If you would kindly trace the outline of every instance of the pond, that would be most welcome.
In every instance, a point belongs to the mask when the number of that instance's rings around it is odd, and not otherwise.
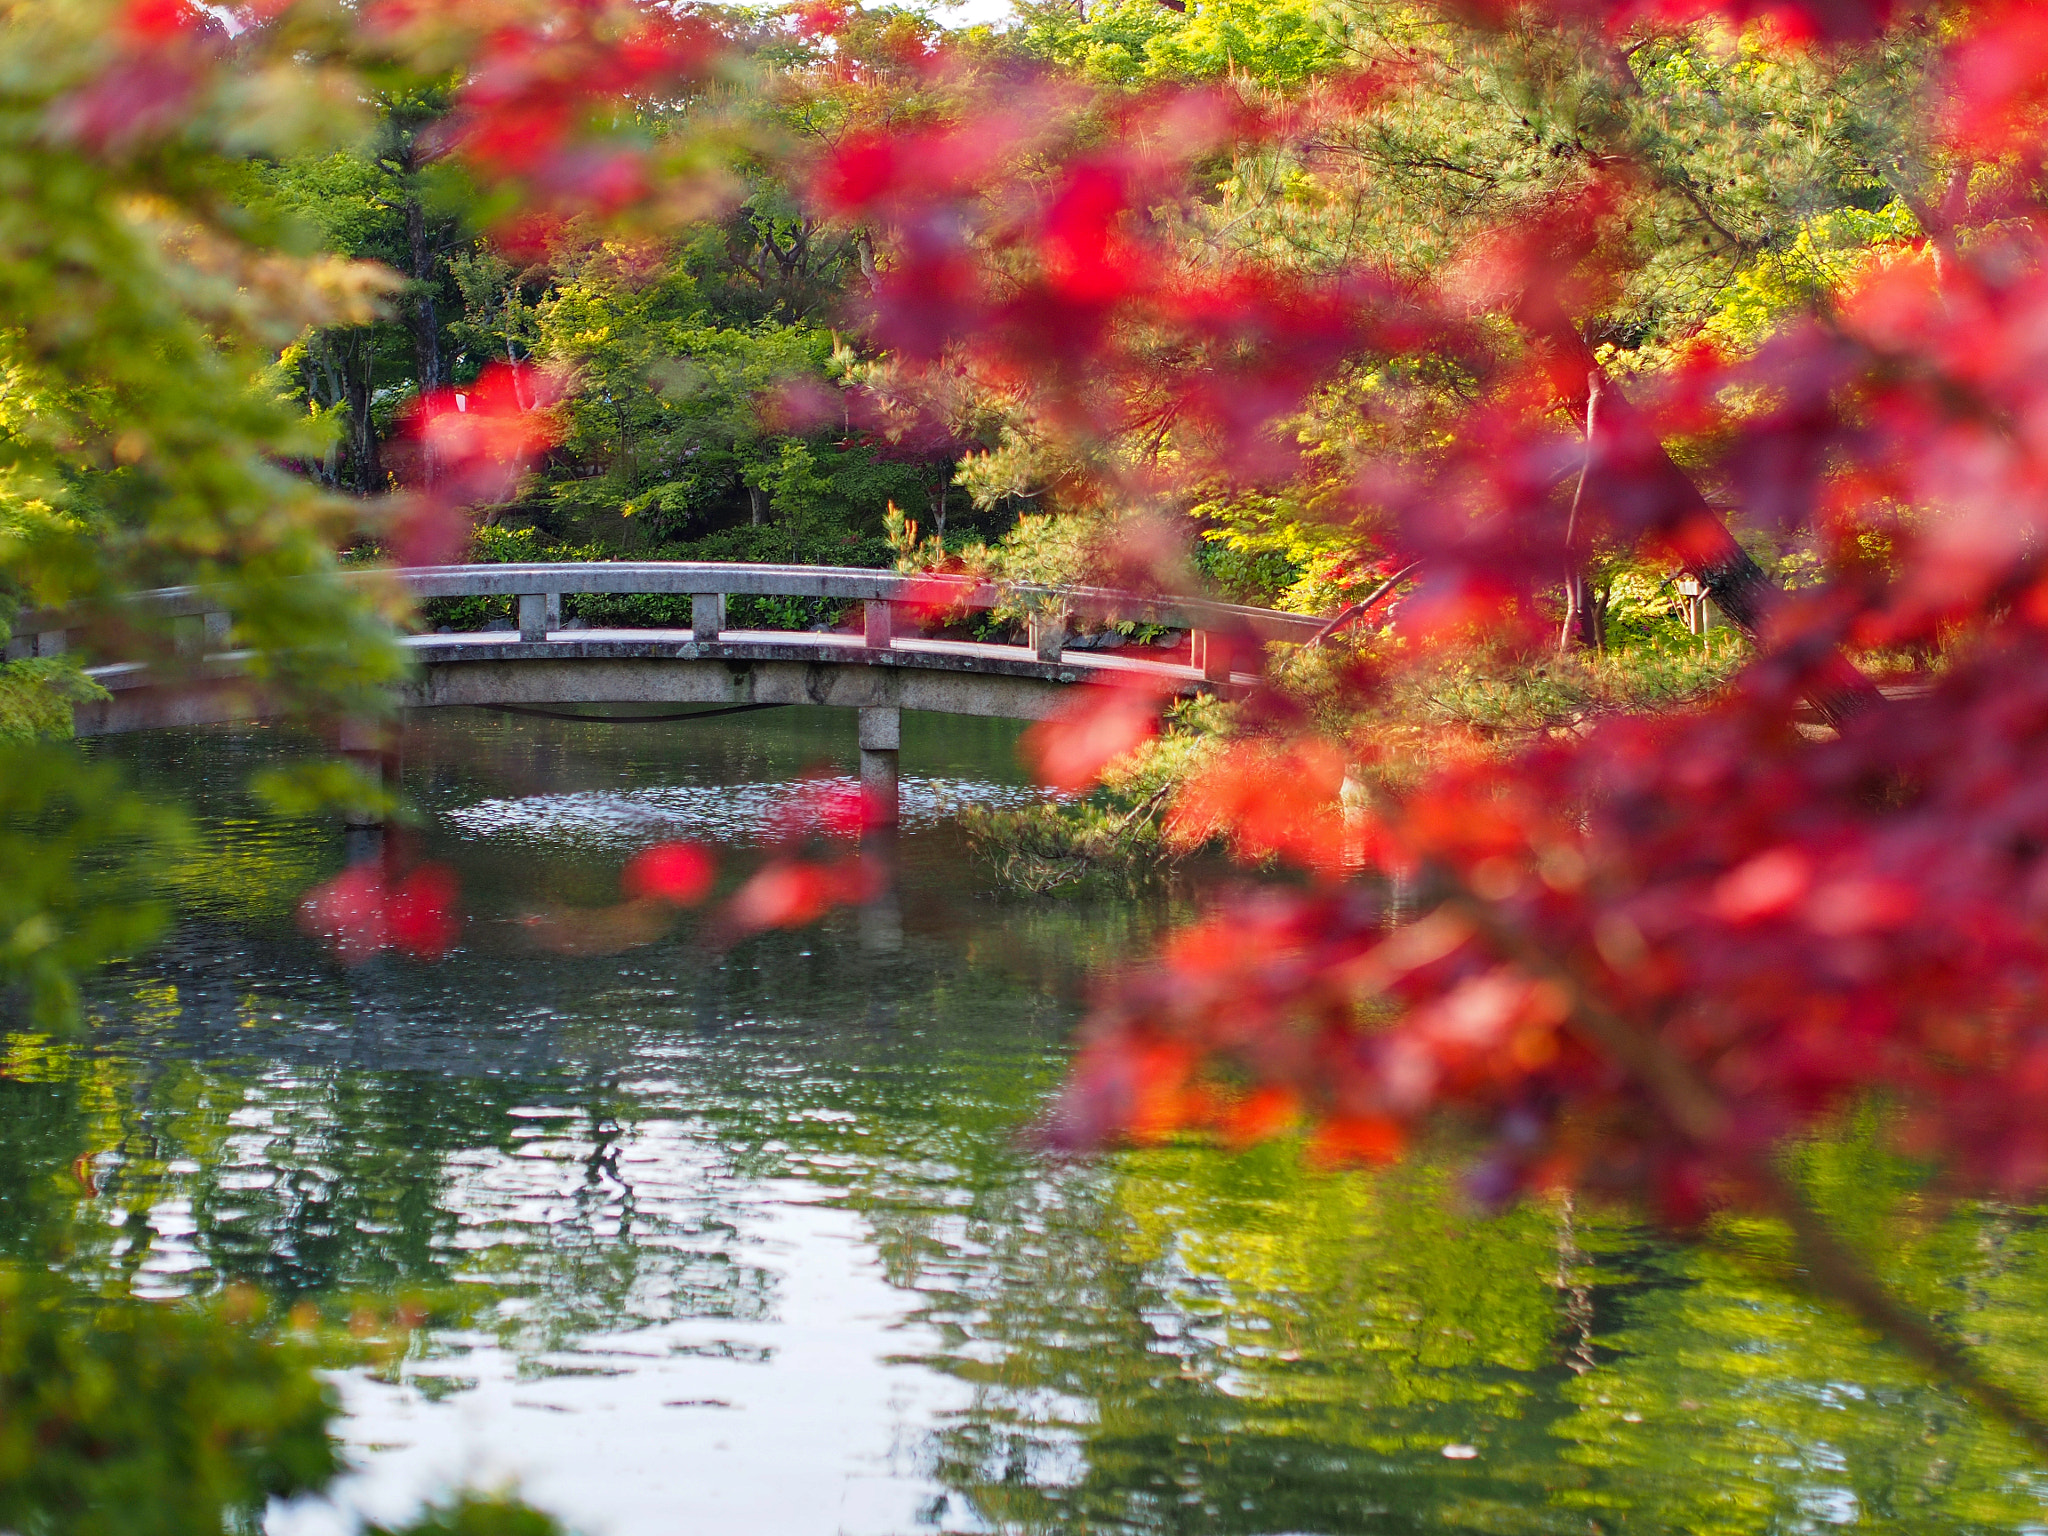
[[[1466,1202],[1453,1144],[1385,1172],[1329,1172],[1277,1147],[1239,1156],[1180,1146],[1067,1162],[1040,1156],[1021,1133],[1059,1082],[1089,976],[1188,914],[1186,895],[1029,901],[1000,894],[948,816],[953,806],[1028,800],[1007,724],[909,717],[897,902],[713,952],[689,928],[625,953],[571,957],[537,951],[522,913],[615,900],[622,861],[645,842],[681,835],[716,841],[732,873],[750,865],[796,775],[855,771],[852,716],[793,709],[697,723],[599,726],[444,711],[409,723],[404,770],[424,851],[459,870],[470,923],[450,959],[339,968],[294,929],[296,895],[342,865],[339,827],[260,814],[239,786],[302,748],[272,731],[136,736],[99,749],[199,804],[203,835],[174,876],[181,911],[170,943],[99,983],[79,1042],[10,1041],[0,1207],[65,1206],[46,1259],[97,1292],[177,1299],[247,1283],[289,1305],[419,1318],[397,1355],[333,1365],[352,1470],[327,1499],[272,1506],[272,1536],[318,1536],[400,1518],[455,1485],[508,1486],[590,1536],[964,1532],[1797,1532],[1847,1524],[1901,1531],[2048,1531],[2048,1480],[2004,1434],[1783,1281],[1775,1236],[1737,1223],[1682,1247],[1619,1214],[1548,1202],[1489,1216]],[[1852,1125],[1802,1159],[1809,1186],[1909,1294],[1954,1322],[2010,1377],[2039,1385],[2048,1359],[2048,1264],[2038,1212],[1944,1207]]]

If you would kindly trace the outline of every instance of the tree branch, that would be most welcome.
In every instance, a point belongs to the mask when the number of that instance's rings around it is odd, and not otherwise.
[[[1539,344],[1551,348],[1560,402],[1576,416],[1583,416],[1596,389],[1601,393],[1603,435],[1609,443],[1623,441],[1643,450],[1632,460],[1610,459],[1591,482],[1596,488],[1624,474],[1633,478],[1617,501],[1654,509],[1631,532],[1663,541],[1704,586],[1722,611],[1755,641],[1764,641],[1766,620],[1781,595],[1763,570],[1737,541],[1689,475],[1673,459],[1648,424],[1640,420],[1623,390],[1606,374],[1574,324],[1560,314],[1525,312],[1520,319]],[[1804,642],[1813,654],[1793,654],[1807,675],[1802,692],[1825,721],[1839,729],[1851,718],[1883,703],[1882,694],[1831,642]]]

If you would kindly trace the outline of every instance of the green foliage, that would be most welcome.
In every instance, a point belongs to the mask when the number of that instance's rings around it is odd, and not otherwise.
[[[1763,252],[1732,277],[1703,326],[1704,333],[1736,349],[1751,349],[1790,313],[1825,303],[1866,266],[1874,253],[1901,250],[1922,236],[1916,220],[1903,203],[1895,200],[1874,211],[1852,207],[1838,208],[1804,221],[1788,246]]]
[[[0,1266],[0,1522],[25,1536],[201,1536],[252,1529],[267,1501],[318,1490],[342,1467],[327,1425],[336,1405],[306,1352],[246,1316],[258,1304],[244,1291],[207,1308],[91,1299],[32,1266]]]
[[[76,973],[107,959],[132,953],[159,932],[167,913],[155,896],[163,862],[183,843],[183,818],[124,787],[114,770],[82,763],[73,750],[48,743],[0,743],[0,894],[0,1007],[6,1007],[5,988],[25,994],[31,1015],[48,1029],[68,1025],[76,1012]]]
[[[398,186],[390,170],[376,161],[364,145],[322,153],[316,152],[257,162],[249,168],[254,184],[248,201],[284,224],[283,239],[300,248],[397,262],[403,242],[403,211],[397,202]]]
[[[308,712],[375,712],[403,660],[375,599],[340,583],[333,551],[354,513],[285,467],[323,456],[332,431],[280,397],[269,381],[274,358],[309,328],[370,321],[390,284],[379,271],[315,253],[266,211],[250,158],[329,155],[362,125],[350,101],[323,90],[309,58],[258,51],[187,106],[188,121],[144,154],[96,154],[61,129],[67,100],[115,62],[121,31],[112,5],[29,0],[8,7],[0,44],[0,315],[0,598],[13,606],[81,604],[71,659],[8,663],[0,678],[0,987],[25,990],[38,1017],[53,1022],[69,1007],[77,968],[136,948],[162,917],[137,891],[177,824],[68,751],[25,740],[67,733],[70,704],[97,695],[72,664],[177,654],[169,621],[114,607],[120,592],[191,581],[220,588],[255,682]]]
[[[1158,736],[1108,768],[1099,787],[1086,797],[1008,810],[967,807],[959,818],[971,845],[1005,887],[1029,895],[1110,890],[1133,894],[1163,877],[1190,851],[1168,843],[1161,820],[1179,786],[1215,755],[1231,728],[1236,709],[1208,695],[1174,703]]]
[[[1641,560],[1604,561],[1588,578],[1594,601],[1601,606],[1601,629],[1609,649],[1624,650],[1646,645],[1676,652],[1702,645],[1685,627],[1672,574]]]
[[[834,430],[777,424],[776,391],[792,388],[828,398],[839,386],[833,335],[809,320],[730,324],[709,306],[693,273],[698,252],[688,246],[659,251],[605,247],[560,262],[553,288],[536,303],[536,356],[573,376],[566,450],[589,472],[545,478],[536,495],[539,518],[575,537],[633,549],[710,532],[735,518],[873,533],[889,500],[921,500],[934,473],[928,466],[889,457]],[[494,280],[502,287],[506,268],[499,262]]]
[[[1160,867],[1168,856],[1153,814],[1158,802],[1142,802],[1129,808],[1094,799],[1068,804],[1049,802],[1019,809],[999,810],[970,806],[959,812],[960,825],[974,848],[1004,886],[1027,895],[1040,896],[1064,889],[1107,888],[1133,895]]]
[[[526,297],[532,270],[522,270],[493,249],[457,252],[449,261],[450,275],[464,303],[461,317],[450,322],[451,336],[461,345],[465,359],[479,364],[498,360],[516,366],[532,356],[540,343],[541,325],[538,305]]]
[[[65,739],[73,734],[73,706],[78,703],[106,700],[106,690],[83,673],[74,657],[52,657],[0,662],[0,744],[52,738]]]
[[[403,1527],[392,1528],[373,1523],[364,1526],[366,1536],[559,1536],[562,1527],[552,1518],[514,1499],[466,1493],[447,1503],[432,1506]]]
[[[1026,49],[1094,80],[1117,84],[1243,76],[1264,86],[1290,87],[1343,66],[1349,57],[1344,30],[1334,9],[1318,0],[1288,0],[1268,5],[1249,0],[1194,0],[1181,12],[1147,0],[1113,0],[1088,7],[1084,20],[1078,8],[1057,4],[1034,5],[1025,11],[1021,40]]]
[[[1099,568],[1096,563],[1105,530],[1096,520],[1079,515],[1026,514],[998,541],[988,547],[985,554],[970,557],[970,564],[983,563],[991,575],[1003,580],[1050,585],[1087,584],[1090,573]]]
[[[14,6],[0,43],[0,71],[14,104],[0,130],[0,307],[10,319],[0,344],[0,590],[29,602],[99,601],[120,590],[189,580],[220,584],[261,674],[297,694],[334,699],[391,676],[398,662],[363,603],[333,581],[332,543],[344,513],[280,463],[322,449],[294,412],[257,382],[268,362],[309,323],[369,317],[385,283],[373,270],[264,247],[263,229],[222,197],[246,184],[236,168],[253,151],[291,152],[323,128],[298,113],[201,118],[192,133],[147,162],[88,155],[47,131],[53,100],[102,69],[111,32],[94,5]],[[295,90],[297,62],[252,62],[251,102]],[[348,131],[345,113],[323,131]]]

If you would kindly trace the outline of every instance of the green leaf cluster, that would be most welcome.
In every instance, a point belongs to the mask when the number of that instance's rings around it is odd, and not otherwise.
[[[1240,77],[1271,87],[1297,87],[1341,67],[1352,57],[1341,13],[1321,0],[1285,0],[1267,5],[1246,0],[1194,0],[1181,11],[1152,0],[1115,0],[1084,8],[1061,4],[1041,4],[1024,7],[1019,41],[1025,49],[1088,78],[1117,85]]]
[[[163,1306],[137,1301],[96,1302],[30,1267],[0,1266],[0,1520],[25,1536],[203,1536],[253,1524],[268,1501],[318,1490],[342,1468],[327,1426],[336,1408],[330,1391],[314,1373],[311,1353],[228,1313],[252,1305],[247,1294],[210,1306]]]
[[[0,1006],[11,992],[46,1027],[62,1027],[75,1015],[77,973],[110,958],[133,953],[157,934],[168,914],[159,897],[163,866],[184,842],[186,829],[183,817],[124,785],[112,768],[82,763],[73,751],[56,743],[0,743],[0,892]]]

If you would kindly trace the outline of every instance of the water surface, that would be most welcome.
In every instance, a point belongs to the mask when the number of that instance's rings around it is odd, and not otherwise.
[[[404,752],[421,850],[459,869],[470,919],[459,951],[437,966],[390,959],[342,971],[293,929],[296,894],[343,862],[339,829],[263,815],[237,786],[301,749],[276,732],[166,733],[107,744],[140,778],[198,796],[203,837],[177,876],[181,919],[164,950],[105,979],[84,1044],[11,1043],[8,1177],[72,1208],[58,1263],[103,1290],[170,1298],[251,1283],[289,1303],[424,1317],[400,1359],[336,1370],[355,1471],[330,1500],[273,1510],[274,1536],[345,1531],[462,1483],[509,1484],[592,1536],[668,1533],[1657,1531],[2048,1530],[2048,1484],[2008,1439],[1777,1278],[1771,1234],[1731,1227],[1712,1245],[1675,1248],[1622,1216],[1548,1204],[1489,1217],[1468,1207],[1452,1149],[1376,1175],[1317,1172],[1281,1148],[1239,1157],[1180,1147],[1065,1164],[1037,1157],[1017,1135],[1057,1085],[1090,970],[1143,949],[1189,898],[1023,902],[996,893],[949,819],[954,807],[1028,800],[1006,724],[907,720],[897,904],[713,953],[688,928],[625,954],[566,958],[534,949],[522,913],[616,900],[619,867],[637,846],[679,834],[717,842],[733,879],[756,859],[793,778],[854,771],[852,714],[793,710],[690,724],[599,727],[448,711],[414,718]],[[2034,1212],[1938,1209],[1852,1130],[1808,1158],[1815,1186],[1919,1301],[1951,1318],[2014,1377],[2041,1383],[2048,1350],[2048,1259]]]

